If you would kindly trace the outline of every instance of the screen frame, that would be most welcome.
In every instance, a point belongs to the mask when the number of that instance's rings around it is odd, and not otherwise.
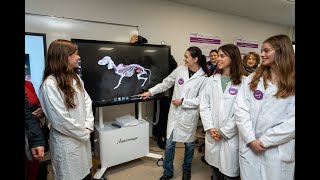
[[[135,43],[125,42],[107,41],[99,40],[81,39],[75,38],[71,38],[71,41],[78,45],[78,43],[82,43],[103,44],[119,45],[136,46],[151,47],[155,47],[168,48],[168,63],[167,61],[169,72],[164,78],[168,76],[170,73],[171,65],[170,61],[171,51],[171,46],[167,45],[146,44]],[[162,96],[161,94],[157,94],[152,97],[153,98],[148,98],[145,100],[140,99],[125,101],[121,101],[113,102],[115,101],[109,102],[97,102],[93,100],[92,101],[92,106],[95,107],[111,106],[115,105],[126,104],[130,104],[140,102],[157,100],[166,99],[171,99],[171,95],[170,90],[172,88],[170,88],[166,91],[165,91],[167,95]],[[83,53],[84,52],[79,52],[81,58],[81,53]],[[86,86],[86,82],[84,81],[85,86]]]
[[[28,54],[29,56],[30,64],[32,59],[33,65],[37,64],[36,65],[36,67],[31,65],[27,68],[29,68],[31,72],[30,77],[30,81],[32,82],[35,89],[37,95],[39,95],[39,92],[42,81],[44,70],[46,62],[47,50],[47,37],[45,33],[29,32],[25,32],[25,54]],[[34,48],[35,50],[34,46],[27,47],[28,42],[26,40],[27,37],[40,37],[42,40],[42,45],[41,47],[43,51],[43,55],[41,51],[35,51]],[[39,45],[37,43],[40,43],[41,39],[35,44]],[[35,57],[41,61],[36,61]],[[34,43],[36,42],[31,42]]]
[[[25,32],[25,35],[32,36],[41,36],[43,39],[43,43],[44,57],[44,61],[46,59],[47,49],[46,38],[46,34],[45,33],[41,33],[29,32]]]

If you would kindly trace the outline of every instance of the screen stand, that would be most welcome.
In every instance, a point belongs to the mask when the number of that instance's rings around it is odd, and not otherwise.
[[[102,107],[98,107],[99,122],[99,128],[104,128],[103,119],[103,108]]]
[[[163,161],[162,155],[157,154],[153,153],[150,153],[150,152],[145,156],[148,157],[154,158],[158,159],[158,162],[157,163],[159,167],[159,162],[162,161]],[[142,117],[142,102],[138,102],[138,120],[141,120],[139,121],[143,120]],[[157,115],[156,120],[157,118],[156,122],[158,122],[159,110],[159,106],[160,108],[159,104],[160,104],[159,100],[157,100]],[[152,124],[153,124],[153,123],[147,120],[149,122]]]
[[[149,152],[150,148],[149,147],[149,130],[151,121],[147,121],[142,118],[142,102],[138,102],[136,110],[138,115],[139,124],[135,126],[127,127],[116,128],[111,125],[112,121],[104,123],[103,118],[103,107],[98,107],[98,111],[99,123],[95,124],[95,137],[94,141],[95,145],[95,153],[99,154],[100,162],[100,166],[97,170],[93,178],[96,179],[105,179],[103,175],[107,169],[107,168],[136,159],[143,157],[149,157],[158,159],[157,164],[159,166],[163,165],[163,160],[162,155],[157,154]],[[121,141],[121,140],[130,139],[135,141]],[[133,142],[134,142],[135,146],[131,146]],[[156,103],[160,103],[158,99]],[[157,108],[157,112],[160,110]],[[158,122],[158,116],[156,119]]]
[[[95,174],[93,179],[99,179],[103,180],[104,178],[102,177],[105,172],[107,168],[108,167],[104,166],[102,162],[105,156],[104,153],[99,152],[100,156],[99,154],[101,164],[99,170],[98,168]],[[104,128],[103,117],[103,107],[98,107],[98,113],[99,125],[99,129],[103,129]],[[96,144],[99,140],[100,139],[95,139],[94,141]],[[96,132],[95,133],[98,131],[96,130],[95,130]]]

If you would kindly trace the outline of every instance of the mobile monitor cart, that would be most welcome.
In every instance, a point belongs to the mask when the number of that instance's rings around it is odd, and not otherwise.
[[[101,164],[94,176],[94,179],[105,179],[102,177],[105,172],[107,168],[123,163],[136,159],[143,157],[149,157],[158,159],[157,163],[158,167],[163,161],[162,155],[157,154],[149,152],[149,122],[143,119],[142,118],[142,102],[138,102],[138,116],[139,124],[134,126],[124,127],[118,127],[115,125],[111,125],[117,123],[114,121],[104,123],[103,118],[103,107],[98,107],[98,111],[99,123],[95,125],[95,155],[99,156]],[[157,100],[158,105],[160,100]],[[157,108],[157,114],[159,111]]]

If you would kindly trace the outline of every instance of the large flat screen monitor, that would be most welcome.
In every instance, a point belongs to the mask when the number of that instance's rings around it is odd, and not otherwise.
[[[138,102],[142,102],[142,98],[135,95],[141,92],[147,90],[163,80],[169,73],[170,46],[162,45],[140,44],[117,42],[80,39],[70,39],[77,44],[80,57],[79,67],[75,70],[84,81],[85,87],[92,100],[95,107]],[[151,97],[148,100],[160,99],[169,97],[169,91],[164,92]]]

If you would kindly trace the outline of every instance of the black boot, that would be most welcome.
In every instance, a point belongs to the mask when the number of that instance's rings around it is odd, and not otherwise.
[[[168,176],[164,175],[158,180],[168,180],[172,178],[174,176]]]
[[[187,170],[183,172],[182,180],[190,180],[191,178],[191,171],[189,170]]]
[[[166,142],[166,138],[158,137],[157,144],[159,147],[160,148],[164,150],[165,148]]]

